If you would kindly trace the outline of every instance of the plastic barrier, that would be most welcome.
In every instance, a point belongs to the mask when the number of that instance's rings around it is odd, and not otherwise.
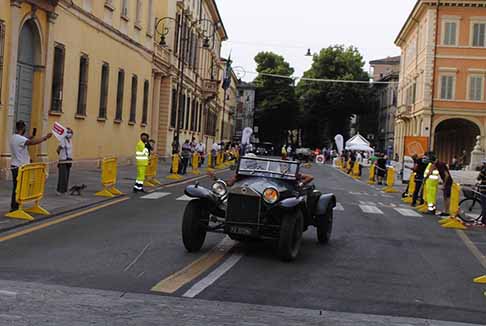
[[[199,166],[200,156],[198,153],[194,153],[192,157],[192,171],[191,173],[196,175],[200,175],[201,174],[199,170]]]
[[[449,210],[450,216],[447,218],[440,220],[439,223],[443,228],[452,229],[459,229],[463,230],[467,228],[462,222],[457,219],[459,212],[459,205],[461,194],[461,187],[457,182],[452,185]]]
[[[387,170],[387,177],[386,184],[387,184],[383,191],[387,193],[395,193],[399,192],[397,190],[393,188],[395,181],[395,170],[393,167],[389,167]]]
[[[402,198],[402,201],[405,203],[411,204],[413,201],[413,195],[415,191],[416,187],[415,178],[416,173],[412,173],[412,174],[410,177],[409,183],[408,186],[408,191],[406,195],[406,197]]]
[[[103,158],[101,166],[101,181],[103,189],[95,194],[96,196],[107,197],[113,197],[117,195],[122,195],[123,193],[116,188],[117,176],[117,158]]]
[[[370,185],[374,185],[375,183],[375,170],[376,172],[375,165],[373,164],[371,164],[370,169],[368,183]]]
[[[183,178],[183,177],[178,174],[179,168],[179,156],[178,154],[174,154],[172,157],[171,173],[168,177],[167,175],[167,179],[175,180],[179,180]]]
[[[486,284],[486,275],[482,276],[481,276],[474,279],[473,282],[479,284]]]
[[[156,179],[158,168],[158,156],[154,155],[150,157],[146,172],[145,177],[144,185],[150,187],[159,186],[161,185],[160,181]]]
[[[225,168],[224,161],[224,155],[222,151],[220,151],[217,153],[216,160],[216,169],[223,169]]]
[[[353,166],[352,173],[352,177],[355,179],[360,179],[360,166],[359,162],[355,161],[354,165]]]
[[[40,206],[40,200],[43,198],[46,178],[47,165],[43,163],[36,163],[32,164],[28,164],[20,167],[18,171],[16,194],[16,200],[20,207],[15,211],[7,213],[5,217],[31,221],[35,219],[27,213],[46,215],[49,215],[49,212]],[[34,205],[32,208],[24,209],[24,204],[31,201],[34,201]]]
[[[428,187],[426,182],[423,182],[422,185],[422,196],[423,204],[416,207],[416,210],[422,213],[426,213],[428,210],[427,193],[427,189]]]
[[[211,167],[212,165],[212,164],[214,157],[213,159],[212,155],[210,151],[207,156],[207,166],[206,171],[211,172],[215,170]]]

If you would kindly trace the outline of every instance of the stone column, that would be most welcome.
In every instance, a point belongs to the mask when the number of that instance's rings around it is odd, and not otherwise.
[[[153,72],[153,79],[152,104],[151,125],[150,134],[152,138],[158,137],[159,123],[159,117],[160,95],[160,91],[161,87],[160,86],[162,77],[160,72]]]
[[[11,156],[9,143],[11,136],[14,132],[14,119],[16,87],[17,62],[18,58],[19,37],[21,16],[21,0],[10,0],[11,12],[11,16],[9,29],[10,31],[10,41],[9,52],[10,58],[8,64],[8,87],[9,91],[8,102],[8,108],[6,126],[4,133],[4,151],[1,155],[2,165],[9,168]],[[11,176],[8,172],[6,176],[7,177]]]
[[[170,76],[164,76],[161,78],[159,90],[160,95],[158,111],[158,120],[157,151],[160,156],[170,157],[172,153],[171,149],[172,137],[169,137],[169,123],[172,101],[172,85]]]

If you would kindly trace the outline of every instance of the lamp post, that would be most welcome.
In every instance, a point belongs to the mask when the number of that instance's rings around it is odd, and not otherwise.
[[[176,129],[172,146],[173,148],[173,152],[178,151],[180,147],[180,138],[181,120],[182,115],[180,111],[185,109],[182,106],[182,97],[184,78],[184,74],[186,62],[186,55],[188,51],[189,43],[189,33],[192,28],[197,25],[201,26],[201,31],[203,39],[202,48],[210,50],[214,48],[216,29],[219,25],[207,19],[201,19],[191,22],[187,16],[187,12],[184,5],[183,7],[181,17],[179,21],[171,17],[164,17],[158,20],[157,19],[155,30],[160,37],[159,45],[162,47],[167,47],[166,38],[170,31],[170,28],[166,25],[173,23],[178,32],[177,35],[180,36],[180,41],[178,49],[178,64],[179,80],[176,91],[177,101],[176,111],[177,113]]]

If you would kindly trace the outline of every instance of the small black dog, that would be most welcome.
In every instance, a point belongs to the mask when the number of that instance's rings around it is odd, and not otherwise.
[[[81,191],[87,188],[88,187],[84,184],[80,184],[82,185],[73,185],[70,189],[70,195],[74,195],[81,196]]]

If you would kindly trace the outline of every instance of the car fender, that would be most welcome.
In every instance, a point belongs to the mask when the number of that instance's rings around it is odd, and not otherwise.
[[[330,206],[331,210],[332,208],[336,207],[336,198],[334,194],[322,194],[319,198],[314,216],[320,216],[324,215]]]
[[[184,192],[186,196],[193,198],[198,198],[207,200],[212,202],[216,202],[217,201],[217,197],[213,194],[213,192],[206,188],[202,187],[198,185],[191,185],[187,187],[186,188]]]
[[[301,196],[299,197],[293,197],[285,199],[279,202],[278,207],[286,209],[293,209],[303,204],[305,200],[305,197]]]

